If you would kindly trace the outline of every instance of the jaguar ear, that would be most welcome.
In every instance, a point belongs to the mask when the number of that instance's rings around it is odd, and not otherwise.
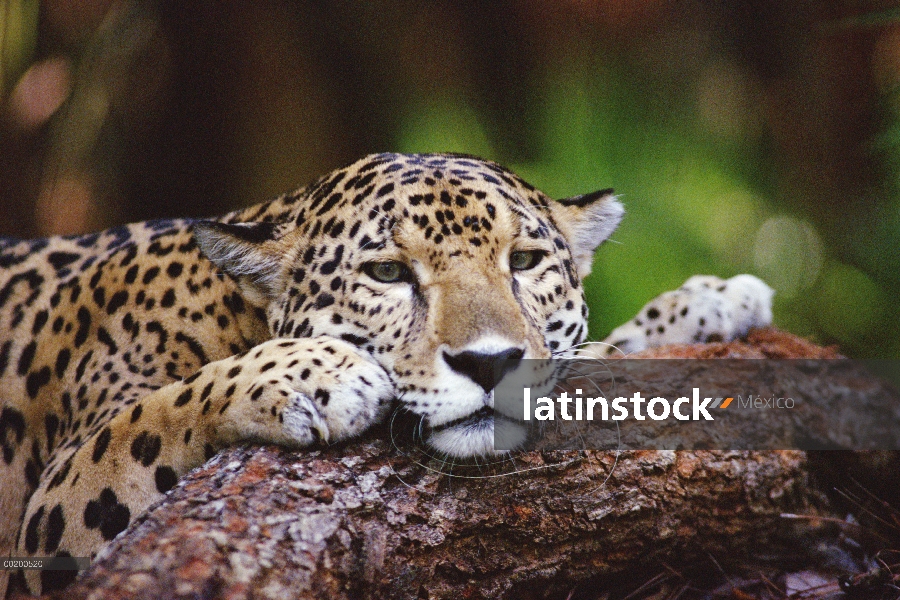
[[[612,189],[605,189],[596,192],[564,199],[552,204],[552,208],[556,222],[569,244],[579,277],[583,279],[590,273],[595,249],[612,234],[624,215],[624,208],[617,200]]]
[[[272,299],[280,290],[278,279],[281,267],[279,258],[282,254],[274,235],[275,225],[263,222],[228,224],[212,221],[196,221],[193,226],[194,236],[202,253],[219,268],[237,281],[244,296],[252,303],[263,304]]]

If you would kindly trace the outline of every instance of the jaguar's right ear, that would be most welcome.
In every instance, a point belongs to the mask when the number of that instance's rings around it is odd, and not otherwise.
[[[275,238],[275,224],[261,222],[229,224],[212,221],[196,221],[193,226],[194,236],[203,255],[218,267],[237,281],[245,297],[253,303],[264,304],[275,297],[280,290],[279,279],[282,252]]]

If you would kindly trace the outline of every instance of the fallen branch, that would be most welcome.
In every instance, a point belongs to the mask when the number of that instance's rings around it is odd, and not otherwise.
[[[678,564],[734,565],[759,551],[787,556],[796,553],[796,528],[810,527],[808,519],[784,519],[782,513],[829,516],[820,495],[810,489],[806,455],[800,452],[672,452],[642,451],[623,453],[580,451],[519,454],[505,463],[453,469],[416,451],[404,452],[390,444],[384,431],[376,431],[368,440],[312,453],[291,453],[275,448],[237,448],[222,453],[184,479],[167,497],[114,542],[74,586],[58,594],[62,598],[499,598],[565,597],[573,589],[600,581],[603,577],[645,565]],[[770,329],[743,343],[693,346],[694,355],[736,357],[743,352],[782,357],[836,357],[833,352]]]

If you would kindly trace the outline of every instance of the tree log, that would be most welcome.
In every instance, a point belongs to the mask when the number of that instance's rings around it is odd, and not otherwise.
[[[762,452],[735,451],[529,452],[497,464],[452,468],[422,453],[392,445],[384,428],[348,445],[311,452],[292,453],[273,447],[241,447],[222,452],[191,474],[109,546],[77,582],[57,598],[564,598],[574,590],[602,584],[604,577],[649,566],[710,564],[710,556],[725,569],[761,551],[789,556],[797,551],[798,521],[783,519],[782,514],[828,515],[827,501],[811,487],[806,454],[794,451]],[[836,357],[836,353],[780,332],[769,330],[753,333],[748,341],[652,351],[652,356],[719,356]]]

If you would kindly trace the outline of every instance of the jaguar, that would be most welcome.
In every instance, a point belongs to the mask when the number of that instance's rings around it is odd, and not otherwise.
[[[96,234],[29,240],[0,240],[0,555],[92,557],[189,472],[226,447],[240,443],[273,444],[299,450],[355,437],[398,407],[419,418],[425,443],[441,455],[458,458],[494,455],[494,395],[498,366],[508,361],[573,357],[587,339],[587,307],[582,282],[591,270],[595,250],[614,232],[625,212],[610,188],[556,201],[497,163],[460,154],[371,155],[273,200],[208,220],[157,220],[112,228]],[[749,276],[727,282],[703,275],[678,292],[662,296],[609,337],[610,348],[626,353],[661,343],[709,341],[710,336],[732,337],[771,318],[771,289]],[[65,587],[76,571],[26,571],[25,583],[33,593]],[[9,572],[0,570],[0,599],[6,595]]]
[[[159,220],[117,227],[91,235],[0,242],[0,555],[92,557],[185,474],[231,444],[250,442],[299,449],[348,439],[384,418],[394,402],[422,419],[426,443],[445,456],[466,457],[493,454],[492,390],[498,361],[549,358],[570,352],[587,338],[587,309],[582,286],[597,247],[616,229],[624,210],[610,189],[555,201],[504,167],[472,156],[376,154],[339,169],[306,187],[273,200],[209,220]],[[76,571],[26,571],[28,589],[36,593],[65,586]],[[8,582],[0,579],[0,598]]]

